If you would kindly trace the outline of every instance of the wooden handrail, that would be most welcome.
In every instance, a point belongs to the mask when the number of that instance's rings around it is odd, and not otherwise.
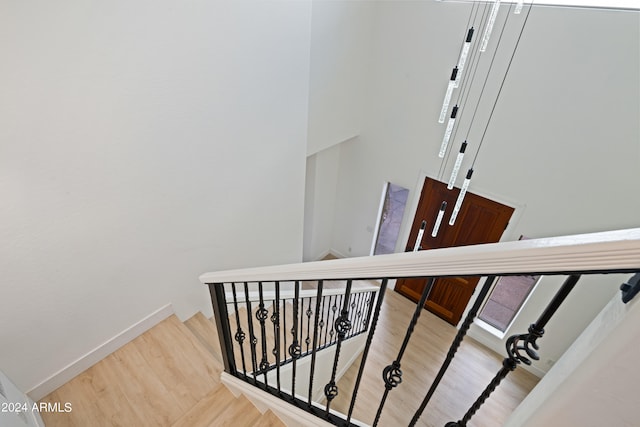
[[[576,235],[429,250],[416,252],[342,259],[212,272],[201,275],[199,280],[204,283],[311,280],[356,278],[361,279],[386,277],[390,278],[403,277],[504,274],[535,273],[546,274],[582,271],[632,271],[640,269],[640,228]]]

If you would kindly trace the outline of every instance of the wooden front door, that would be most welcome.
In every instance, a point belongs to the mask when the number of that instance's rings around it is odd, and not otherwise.
[[[445,184],[426,177],[423,187],[419,203],[405,251],[412,251],[423,219],[427,223],[420,250],[498,242],[508,224],[514,209],[468,191],[454,225],[449,226],[449,220],[460,190],[456,188],[448,191]],[[436,281],[424,307],[453,325],[458,323],[474,291],[479,279],[474,277],[446,277]],[[426,279],[398,279],[394,290],[417,302],[426,284]],[[430,237],[439,210],[443,201],[448,203],[437,237]]]

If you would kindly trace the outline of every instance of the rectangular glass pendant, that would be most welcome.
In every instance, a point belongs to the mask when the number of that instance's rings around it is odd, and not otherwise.
[[[474,30],[473,26],[468,31],[466,39],[463,45],[457,67],[458,67],[458,71],[456,79],[455,85],[456,89],[459,85],[463,69],[464,69],[470,48]]]
[[[466,141],[462,143],[462,144],[456,159],[448,184],[447,189],[451,190],[453,188],[463,160],[465,152],[467,145]]]
[[[458,68],[457,66],[453,69],[450,80],[448,84],[439,119],[439,123],[444,123],[446,115],[451,99],[455,85],[455,81],[457,77]]]
[[[414,252],[419,250],[422,240],[423,236],[426,226],[426,222],[427,221],[423,220],[416,239],[413,250]]]
[[[480,52],[485,52],[488,44],[488,42],[494,26],[500,6],[501,0],[495,0],[487,23],[481,44],[480,48]]]
[[[457,105],[453,107],[451,115],[447,125],[439,153],[439,158],[443,158],[446,152],[455,122],[458,110],[458,106]]]
[[[442,203],[435,222],[434,227],[432,231],[431,236],[435,238],[436,237],[443,218],[446,209],[447,203],[448,202],[444,201]]]
[[[524,2],[524,0],[518,0],[515,7],[514,14],[520,14],[523,8]]]
[[[465,196],[469,186],[471,177],[473,173],[473,169],[469,169],[469,170],[463,184],[458,197],[454,206],[454,208],[449,221],[449,225],[454,225],[457,217],[459,213],[461,207]]]

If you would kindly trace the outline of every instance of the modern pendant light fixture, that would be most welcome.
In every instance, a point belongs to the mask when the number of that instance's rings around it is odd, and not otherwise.
[[[431,235],[434,239],[437,235],[447,206],[447,202],[443,201],[439,210],[433,229]]]
[[[480,47],[480,52],[485,52],[495,23],[500,6],[502,0],[494,0],[491,12],[490,13],[488,22],[487,22]]]
[[[516,4],[515,11],[514,9],[514,14],[520,14],[523,8],[524,2],[524,0],[518,0]]]
[[[455,85],[456,89],[459,85],[460,79],[462,75],[463,70],[468,57],[473,36],[474,30],[473,26],[468,30],[466,38],[461,51],[457,66],[458,68],[458,72],[456,78]]]
[[[458,67],[457,66],[453,68],[451,75],[450,80],[448,84],[439,119],[439,123],[444,123],[446,114],[449,106],[455,85],[456,80],[458,71]]]
[[[452,213],[449,221],[449,225],[454,225],[469,186],[471,178],[473,173],[473,169],[471,167],[468,171],[457,199]]]
[[[462,144],[456,159],[450,178],[448,184],[447,189],[451,190],[453,188],[462,163],[467,146],[467,142],[465,140]]]
[[[440,149],[439,154],[439,158],[444,158],[449,141],[452,133],[459,107],[455,105],[452,110],[452,112],[448,122]]]
[[[419,251],[422,240],[426,226],[426,222],[427,221],[423,220],[417,236],[416,241],[414,245],[413,252]]]

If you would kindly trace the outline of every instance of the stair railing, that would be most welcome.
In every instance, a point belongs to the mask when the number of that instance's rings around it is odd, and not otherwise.
[[[389,395],[401,385],[403,357],[437,278],[471,276],[486,278],[449,348],[439,370],[431,383],[425,385],[425,394],[407,425],[414,426],[425,411],[497,277],[512,275],[560,275],[568,277],[547,307],[525,333],[514,335],[507,340],[506,355],[502,367],[460,420],[447,423],[447,427],[464,427],[507,375],[519,366],[538,359],[539,341],[543,336],[546,324],[559,309],[582,275],[610,273],[632,273],[640,271],[640,228],[601,233],[431,250],[427,251],[210,273],[201,276],[201,281],[209,286],[224,359],[225,371],[336,425],[358,425],[352,419],[364,370],[372,344],[389,279],[404,278],[429,278],[415,307],[396,357],[380,372],[382,397],[376,408],[373,426],[379,425]],[[353,328],[366,335],[360,366],[352,390],[340,390],[335,382],[342,344],[354,334]],[[325,405],[312,401],[312,385],[306,398],[297,395],[295,386],[297,362],[306,354],[312,358],[309,382],[320,381],[324,384]],[[333,342],[335,352],[331,374],[325,378],[314,378],[314,361],[322,344],[321,322],[329,323],[336,336]],[[241,307],[237,303],[243,299],[246,312],[249,344],[247,351],[251,353],[251,368],[238,369],[238,354],[244,362],[242,344],[237,354],[233,349],[247,338],[242,322]],[[379,282],[378,297],[358,297],[357,286],[363,280]],[[330,279],[332,283],[341,281],[342,300],[327,303],[324,285]],[[343,393],[351,398],[347,414],[337,413],[330,407],[336,396]],[[264,343],[270,312],[274,330],[273,362]],[[286,362],[292,364],[293,374],[290,389],[281,384],[279,370]],[[291,321],[286,328],[281,319],[287,309],[281,304],[283,294],[294,295],[288,308]],[[301,298],[301,284],[312,284],[314,296]],[[268,371],[277,370],[277,381],[269,383]],[[234,333],[229,320],[230,314],[237,319]],[[293,283],[292,289],[283,292],[283,283]],[[268,311],[265,295],[274,296]],[[257,295],[250,297],[250,286],[257,288]],[[260,325],[252,327],[254,316]],[[287,343],[283,341],[290,332],[291,336]],[[310,345],[303,350],[302,343]]]

